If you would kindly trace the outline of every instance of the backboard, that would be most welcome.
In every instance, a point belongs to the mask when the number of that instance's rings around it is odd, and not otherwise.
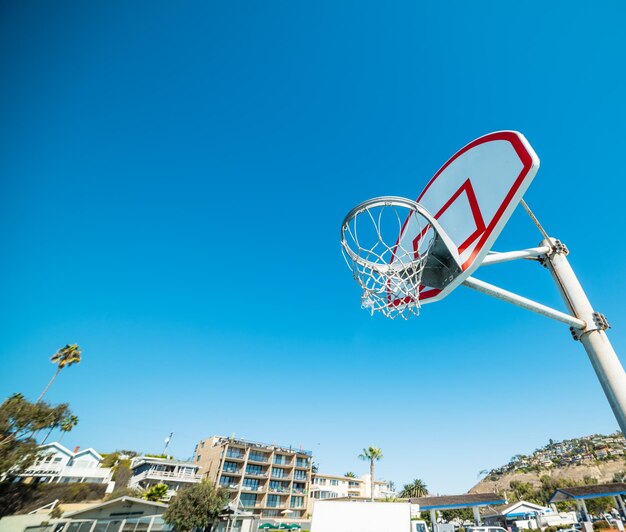
[[[523,135],[515,131],[500,131],[485,135],[468,144],[449,159],[430,181],[417,199],[417,203],[426,208],[439,223],[458,251],[461,273],[445,286],[436,287],[423,284],[420,288],[420,304],[438,301],[447,295],[475,271],[489,251],[532,181],[539,167],[539,159]],[[406,247],[412,246],[417,256],[421,241],[426,235],[426,230],[417,231],[414,225],[406,221],[401,230],[397,246]]]

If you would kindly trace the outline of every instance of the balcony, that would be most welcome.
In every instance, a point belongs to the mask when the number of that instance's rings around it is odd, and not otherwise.
[[[233,468],[223,468],[222,470],[222,474],[228,473],[227,474],[240,476],[242,474],[242,470],[241,469]]]
[[[267,472],[263,472],[247,471],[246,469],[245,475],[246,477],[257,478],[265,478],[269,477]]]
[[[245,454],[240,452],[229,450],[226,453],[225,457],[229,459],[235,460],[242,461],[245,459]]]
[[[287,486],[287,488],[284,488],[270,487],[269,490],[270,493],[275,494],[289,494],[290,490]]]
[[[76,478],[80,479],[85,478],[94,479],[93,482],[105,482],[109,480],[111,475],[111,468],[109,468],[54,465],[53,464],[41,463],[30,467],[20,476],[40,476],[64,478]]]
[[[292,460],[288,459],[280,459],[279,457],[275,457],[272,463],[277,466],[289,468],[292,468],[293,466]]]
[[[192,473],[184,471],[162,471],[154,469],[150,469],[133,476],[131,480],[133,484],[146,480],[158,480],[182,482],[193,483],[197,483],[201,481],[201,475],[197,473]]]
[[[241,506],[247,509],[252,508],[261,508],[265,506],[260,502],[253,502],[255,503],[249,502],[241,501]]]
[[[242,486],[242,491],[248,492],[252,492],[256,493],[265,491],[265,486],[261,485],[257,485],[259,486]]]
[[[248,462],[267,464],[269,463],[269,456],[263,455],[262,454],[250,453],[248,457]]]

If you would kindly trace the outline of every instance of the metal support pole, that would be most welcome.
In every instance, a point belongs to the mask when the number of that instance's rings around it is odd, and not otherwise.
[[[536,259],[539,257],[544,255],[550,251],[550,248],[546,246],[540,246],[540,247],[525,249],[525,250],[505,252],[492,252],[485,257],[481,263],[482,266],[502,263],[520,259]]]
[[[480,515],[479,508],[477,507],[473,507],[473,513],[476,524],[476,525],[480,526],[482,523]]]
[[[581,499],[581,504],[584,516],[585,521],[590,522],[591,522],[585,501],[584,499]]]
[[[550,241],[544,240],[541,245],[550,245],[554,251],[545,256],[544,264],[550,271],[566,304],[575,316],[586,323],[586,327],[579,331],[572,331],[575,338],[580,340],[586,351],[623,434],[626,434],[626,374],[604,330],[609,326],[606,320],[602,315],[594,311],[583,289],[566,257],[567,249],[555,239]]]
[[[438,532],[438,528],[436,514],[436,510],[430,510],[431,523],[433,532]]]
[[[619,505],[619,507],[617,508],[621,509],[621,514],[623,519],[626,520],[626,507],[625,507],[622,495],[621,494],[616,497],[618,501]]]
[[[462,284],[477,291],[508,302],[531,311],[556,320],[581,330],[586,326],[585,322],[575,317],[551,308],[524,297],[472,277],[468,277]]]

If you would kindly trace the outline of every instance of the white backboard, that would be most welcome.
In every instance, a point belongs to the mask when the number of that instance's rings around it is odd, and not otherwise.
[[[468,144],[449,159],[430,181],[416,201],[426,208],[439,222],[458,250],[463,273],[443,289],[424,286],[420,288],[420,303],[428,303],[442,299],[467,278],[480,264],[489,251],[533,179],[539,167],[539,159],[523,135],[515,131],[499,131],[481,137]],[[398,240],[403,246],[412,245],[417,251],[419,242],[424,235],[411,230],[410,224],[406,224]]]
[[[313,510],[311,532],[410,532],[411,526],[410,503],[390,503],[351,501],[316,501]]]

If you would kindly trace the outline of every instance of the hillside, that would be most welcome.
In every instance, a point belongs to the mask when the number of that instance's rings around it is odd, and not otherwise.
[[[510,485],[511,481],[517,481],[531,484],[535,487],[539,487],[541,484],[539,480],[541,476],[548,476],[554,479],[564,479],[582,483],[585,477],[590,477],[594,479],[599,483],[612,482],[614,478],[615,474],[623,473],[626,469],[626,464],[621,460],[590,464],[578,465],[559,468],[554,468],[543,470],[523,473],[519,472],[514,472],[505,474],[493,479],[485,478],[469,490],[470,493],[480,493],[493,492],[502,493],[510,489]]]
[[[469,493],[494,492],[502,492],[508,490],[512,481],[528,483],[536,487],[540,486],[540,477],[547,476],[554,480],[566,480],[578,483],[591,479],[598,483],[611,482],[626,476],[626,464],[625,460],[626,442],[619,432],[611,435],[594,435],[558,442],[552,440],[545,446],[528,455],[516,455],[506,464],[487,472],[486,477],[471,489]]]

